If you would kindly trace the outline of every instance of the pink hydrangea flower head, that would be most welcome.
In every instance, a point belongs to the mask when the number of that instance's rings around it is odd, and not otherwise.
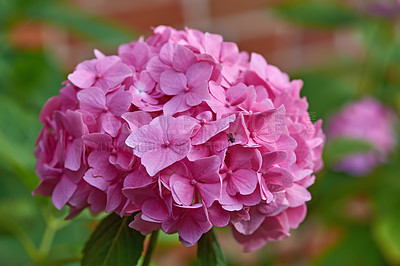
[[[312,198],[307,189],[314,181],[314,173],[322,168],[321,154],[325,141],[320,122],[312,123],[307,112],[308,105],[306,99],[300,97],[301,81],[291,81],[288,75],[271,65],[260,55],[240,52],[236,44],[224,41],[220,35],[200,32],[192,29],[176,30],[170,27],[158,26],[150,37],[121,45],[117,55],[107,56],[96,50],[96,58],[79,64],[64,84],[59,96],[51,98],[43,108],[39,119],[44,125],[36,143],[37,173],[41,181],[34,193],[52,197],[55,207],[62,208],[65,204],[70,207],[69,219],[87,207],[92,213],[115,212],[122,216],[135,215],[130,226],[146,235],[159,228],[168,234],[177,233],[184,246],[192,246],[213,226],[231,226],[234,236],[246,251],[258,249],[268,242],[287,237],[291,228],[296,228],[306,215],[306,202]]]
[[[372,171],[377,165],[386,161],[388,154],[396,147],[396,138],[394,132],[393,124],[395,117],[394,113],[373,98],[366,98],[350,104],[346,106],[330,120],[327,130],[328,137],[332,140],[336,138],[356,139],[365,141],[370,143],[374,150],[368,152],[355,154],[343,158],[336,166],[337,169],[343,171],[356,175],[365,175]]]

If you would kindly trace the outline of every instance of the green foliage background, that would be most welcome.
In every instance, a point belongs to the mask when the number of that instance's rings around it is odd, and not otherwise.
[[[12,46],[10,40],[10,29],[19,21],[30,20],[52,25],[75,33],[93,43],[93,47],[117,49],[117,45],[137,38],[134,34],[93,16],[71,8],[61,1],[47,0],[0,0],[0,251],[1,265],[68,265],[79,264],[83,247],[101,216],[93,219],[86,211],[73,221],[65,221],[66,211],[55,210],[49,198],[32,197],[31,192],[39,182],[34,171],[35,160],[33,153],[35,141],[41,126],[37,119],[41,108],[47,99],[57,94],[66,75],[66,71],[48,50],[22,50]],[[309,205],[308,219],[298,230],[315,221],[326,228],[338,228],[341,233],[333,245],[316,256],[301,258],[297,260],[316,265],[400,265],[400,159],[398,149],[391,156],[388,163],[377,168],[374,172],[363,178],[357,178],[332,171],[335,161],[348,154],[370,149],[365,143],[342,140],[327,145],[324,155],[326,167],[318,174],[316,183],[311,189],[313,198]],[[302,78],[305,84],[302,93],[309,101],[312,117],[326,120],[346,103],[371,94],[396,112],[400,113],[400,36],[396,31],[395,24],[399,25],[398,19],[378,18],[332,1],[287,1],[269,12],[297,26],[311,27],[330,31],[338,29],[349,29],[363,45],[366,52],[363,58],[334,54],[330,60],[315,68],[299,69],[294,73],[289,73],[292,78]],[[369,215],[362,217],[352,216],[346,206],[360,198],[367,202]],[[282,258],[269,251],[274,245],[267,245],[266,250],[267,257],[259,255],[264,265],[282,264]],[[226,257],[230,265],[238,264],[232,258]],[[161,237],[162,241],[168,242],[170,238]]]

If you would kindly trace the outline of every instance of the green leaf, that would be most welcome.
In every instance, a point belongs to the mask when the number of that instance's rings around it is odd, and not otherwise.
[[[119,265],[135,265],[140,257],[143,250],[143,242],[145,237],[139,232],[127,226],[132,220],[133,215],[130,217],[121,217],[114,213],[112,213],[103,220],[96,229],[89,240],[86,244],[83,253],[82,266],[104,266],[108,265],[112,266]]]
[[[400,215],[395,210],[393,214],[382,217],[380,217],[374,225],[373,230],[374,235],[377,242],[383,254],[388,261],[393,265],[400,265]]]
[[[327,118],[330,114],[335,112],[337,108],[352,99],[353,99],[356,94],[355,89],[348,82],[340,80],[337,73],[329,73],[319,74],[314,70],[309,72],[297,75],[296,78],[302,79],[304,83],[304,87],[301,91],[301,96],[306,96],[309,103],[309,107],[310,117],[314,120]]]
[[[93,16],[65,6],[57,5],[51,4],[53,5],[39,6],[35,7],[29,12],[28,16],[35,19],[38,19],[44,22],[53,24],[76,32],[97,42],[100,42],[106,45],[117,45],[131,41],[137,37],[134,33],[127,31],[116,25],[113,25],[98,18]]]
[[[320,1],[316,2],[306,1],[295,1],[293,2],[285,3],[277,6],[275,10],[279,15],[285,18],[294,22],[303,24],[308,26],[321,27],[330,27],[345,26],[353,24],[360,20],[360,16],[356,12],[338,4],[327,1]]]
[[[331,165],[335,163],[339,160],[349,155],[368,152],[374,150],[373,145],[369,142],[362,140],[358,139],[344,138],[336,138],[327,143],[325,150],[325,160],[328,165]]]
[[[400,205],[400,181],[399,177],[400,167],[400,163],[399,159],[391,158],[393,160],[378,168],[373,177],[375,182],[371,184],[370,193],[373,197],[374,201],[375,218],[372,224],[372,233],[377,244],[383,255],[390,265],[400,265],[400,214],[398,210]]]
[[[0,147],[2,147],[0,150],[0,167],[12,171],[24,182],[27,187],[31,190],[37,185],[38,180],[34,172],[35,158],[33,153],[35,140],[37,136],[41,126],[38,120],[38,115],[25,110],[16,102],[0,93]]]
[[[227,265],[225,258],[216,238],[214,231],[211,229],[210,231],[203,235],[200,239],[197,244],[198,246],[197,254],[198,260],[199,260],[201,265],[208,266],[220,266]]]
[[[347,229],[344,236],[339,243],[330,250],[322,255],[323,256],[319,258],[311,265],[326,266],[349,265],[362,265],[366,266],[385,265],[380,253],[371,237],[370,233],[368,228],[360,227],[352,227]]]

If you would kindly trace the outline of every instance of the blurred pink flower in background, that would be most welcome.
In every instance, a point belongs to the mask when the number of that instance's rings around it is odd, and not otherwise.
[[[397,17],[400,15],[400,1],[398,0],[390,0],[388,1],[373,1],[369,3],[363,3],[364,6],[365,4],[365,11],[369,14],[375,17],[380,17],[390,19]]]
[[[354,175],[365,175],[372,171],[378,164],[385,162],[389,153],[395,148],[396,142],[396,138],[393,130],[394,114],[387,108],[372,98],[366,98],[356,102],[352,103],[343,108],[340,112],[333,117],[327,127],[327,135],[329,140],[340,138],[363,140],[369,142],[374,149],[371,151],[347,156],[336,165],[336,169],[347,172]]]
[[[306,202],[312,198],[307,188],[314,183],[314,173],[322,168],[321,155],[325,140],[320,121],[313,124],[309,118],[307,100],[300,97],[301,80],[291,81],[286,73],[267,63],[261,55],[239,52],[236,44],[223,41],[221,36],[190,29],[180,30],[161,26],[154,29],[154,34],[148,38],[122,45],[119,50],[119,56],[106,56],[95,50],[96,58],[79,64],[60,93],[60,97],[53,97],[43,109],[39,120],[45,125],[37,140],[37,172],[41,181],[35,193],[45,196],[52,196],[54,205],[58,208],[69,204],[71,218],[87,207],[95,214],[104,210],[126,216],[138,212],[130,226],[144,234],[160,228],[167,233],[178,233],[182,243],[187,246],[194,245],[213,225],[219,227],[230,225],[235,237],[247,251],[259,249],[267,242],[288,237],[290,228],[296,228],[306,216]]]

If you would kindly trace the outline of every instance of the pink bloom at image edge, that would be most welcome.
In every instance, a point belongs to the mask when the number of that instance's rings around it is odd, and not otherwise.
[[[396,138],[393,129],[393,123],[395,119],[394,113],[374,99],[372,98],[366,98],[350,104],[346,106],[337,114],[331,119],[327,129],[328,140],[333,140],[337,138],[357,139],[366,141],[370,143],[374,150],[363,153],[359,153],[345,157],[337,163],[336,170],[347,172],[353,175],[360,176],[370,173],[377,165],[385,162],[389,153],[396,147]]]
[[[235,43],[223,41],[221,36],[190,29],[178,30],[160,25],[149,38],[121,45],[117,55],[106,56],[95,49],[96,58],[80,63],[64,84],[59,96],[51,98],[43,108],[39,119],[44,125],[36,142],[37,172],[41,182],[33,193],[50,197],[59,210],[65,205],[69,205],[71,219],[87,207],[94,215],[101,212],[114,212],[122,216],[135,215],[131,227],[147,235],[158,228],[169,234],[178,233],[180,241],[186,246],[194,245],[213,226],[230,227],[236,240],[248,251],[259,249],[268,242],[288,237],[290,228],[297,228],[306,216],[306,203],[312,198],[307,188],[314,183],[314,173],[322,168],[321,154],[325,141],[320,122],[310,122],[307,99],[299,97],[303,82],[291,79],[274,65],[269,65],[260,54],[240,52]]]

